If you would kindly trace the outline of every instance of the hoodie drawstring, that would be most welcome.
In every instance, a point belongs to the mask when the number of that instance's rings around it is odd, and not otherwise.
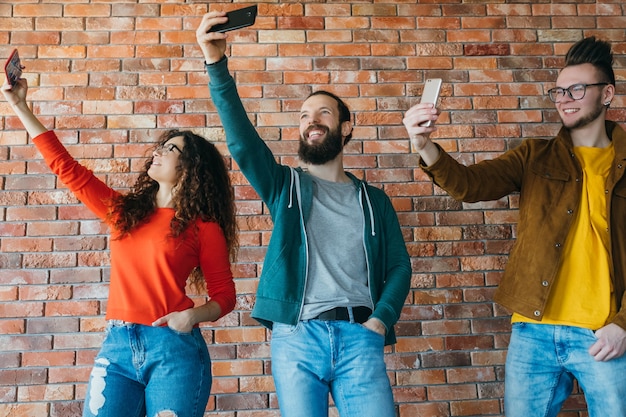
[[[367,204],[369,212],[370,220],[371,232],[372,236],[376,236],[375,228],[375,224],[372,205],[367,191],[366,184],[363,183],[361,189],[363,190]]]
[[[295,183],[296,175],[297,175],[294,168],[290,167],[289,166],[291,176],[290,181],[289,201],[288,208],[291,208],[293,204],[293,190]]]

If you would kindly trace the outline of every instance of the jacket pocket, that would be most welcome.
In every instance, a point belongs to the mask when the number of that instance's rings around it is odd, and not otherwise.
[[[526,177],[522,187],[521,197],[526,200],[526,204],[536,206],[538,203],[547,208],[559,203],[561,198],[569,191],[569,201],[575,194],[575,189],[567,185],[572,183],[572,178],[569,172],[557,169],[557,168],[539,163],[532,163],[529,168],[531,174]]]
[[[534,162],[529,165],[528,172],[522,184],[520,196],[520,218],[518,224],[520,236],[528,232],[540,231],[546,225],[554,225],[559,224],[566,218],[562,215],[568,211],[576,209],[577,193],[576,188],[577,184],[573,180],[571,173],[550,165]],[[531,240],[537,238],[533,236]]]
[[[626,198],[626,181],[621,181],[619,185],[615,187],[613,192],[614,192],[615,195],[622,198]]]
[[[530,163],[530,169],[533,174],[540,178],[547,180],[563,181],[564,182],[569,181],[571,176],[568,172],[560,170],[555,167],[540,163]]]

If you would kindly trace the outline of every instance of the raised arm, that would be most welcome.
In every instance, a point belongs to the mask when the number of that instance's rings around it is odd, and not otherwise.
[[[281,194],[282,187],[276,185],[290,179],[291,171],[285,166],[279,164],[269,148],[262,139],[251,122],[240,98],[233,78],[228,70],[228,61],[225,56],[226,42],[226,35],[213,32],[206,32],[213,26],[226,21],[225,14],[220,12],[212,12],[204,16],[196,32],[197,41],[204,54],[209,81],[210,94],[223,126],[229,151],[244,175],[265,203],[271,206]]]
[[[11,107],[16,115],[20,120],[31,137],[35,137],[47,131],[47,130],[33,113],[26,101],[26,98],[28,89],[27,80],[22,77],[13,87],[5,81],[2,87],[2,92]]]
[[[54,132],[44,127],[34,114],[26,102],[28,88],[26,79],[21,79],[12,87],[6,83],[2,86],[2,92],[16,115],[20,120],[31,137],[34,143],[43,156],[46,163],[50,168],[78,199],[82,202],[95,214],[102,219],[106,218],[108,211],[107,201],[119,194],[95,176],[92,171],[81,165],[71,156],[60,142]]]

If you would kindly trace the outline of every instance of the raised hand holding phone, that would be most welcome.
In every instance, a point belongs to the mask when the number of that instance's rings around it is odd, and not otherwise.
[[[24,66],[22,66],[17,49],[14,49],[5,64],[5,72],[7,81],[11,86],[15,86],[18,81],[21,77]]]
[[[438,116],[438,111],[436,108],[437,101],[442,83],[442,79],[427,79],[425,83],[420,103],[415,105],[408,109],[403,118],[403,123],[406,127],[410,142],[410,146],[411,152],[419,154],[423,163],[430,165],[436,161],[439,155],[439,151],[437,147],[429,138],[430,133],[435,130],[434,123]]]
[[[420,103],[432,103],[436,107],[437,102],[439,95],[440,90],[442,83],[442,79],[438,78],[432,78],[426,80],[421,98]],[[430,120],[420,124],[420,126],[429,127],[434,123]]]
[[[226,23],[216,25],[210,28],[208,32],[224,32],[239,29],[253,25],[255,21],[257,13],[257,5],[254,5],[232,11],[225,13],[228,20]]]
[[[21,122],[28,133],[33,138],[48,130],[37,118],[33,113],[31,108],[28,104],[26,100],[28,89],[28,84],[26,79],[18,79],[13,87],[9,82],[4,83],[0,89],[10,107]]]

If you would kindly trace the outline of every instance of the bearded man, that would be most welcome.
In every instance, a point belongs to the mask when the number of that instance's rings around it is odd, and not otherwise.
[[[411,269],[409,258],[396,214],[387,194],[343,170],[343,150],[353,134],[350,112],[340,97],[325,91],[316,91],[303,101],[300,116],[300,139],[299,156],[303,167],[294,168],[279,164],[249,120],[227,66],[225,33],[208,32],[210,28],[227,20],[223,12],[213,12],[205,15],[196,32],[196,37],[204,55],[211,96],[225,130],[228,148],[242,172],[268,207],[274,224],[256,296],[252,317],[272,329],[271,349],[272,369],[281,415],[285,417],[327,417],[330,393],[341,417],[395,417],[395,407],[384,360],[384,345],[395,343],[394,325],[398,320],[410,287]]]

